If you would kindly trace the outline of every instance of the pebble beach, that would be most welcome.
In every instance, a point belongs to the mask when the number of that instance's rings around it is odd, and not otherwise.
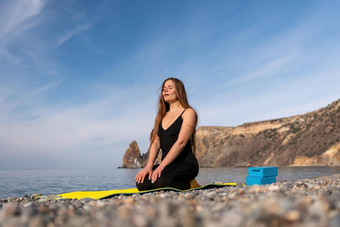
[[[121,195],[112,198],[100,200],[85,199],[77,200],[63,199],[55,200],[55,196],[47,196],[47,198],[34,199],[38,194],[13,198],[0,199],[0,226],[5,227],[36,226],[46,226],[50,227],[59,226],[137,226],[141,227],[154,226],[207,226],[211,227],[226,226],[325,226],[340,227],[340,173],[335,175],[289,181],[278,182],[274,184],[246,186],[240,184],[235,187],[229,187],[205,190],[196,190],[188,192],[157,192],[140,195],[125,196]]]

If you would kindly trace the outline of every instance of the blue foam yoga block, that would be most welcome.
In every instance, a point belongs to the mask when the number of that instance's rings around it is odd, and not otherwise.
[[[278,174],[278,168],[276,167],[252,167],[248,168],[248,174],[249,176],[260,177],[268,177],[277,176]]]
[[[271,177],[260,177],[248,176],[246,179],[246,185],[253,185],[255,184],[260,185],[267,184],[276,183],[276,178],[275,176]]]

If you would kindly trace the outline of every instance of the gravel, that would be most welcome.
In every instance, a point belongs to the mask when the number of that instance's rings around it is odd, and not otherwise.
[[[66,199],[55,200],[56,196],[50,195],[46,198],[34,199],[38,194],[14,198],[0,199],[0,226],[6,227],[35,226],[46,226],[50,227],[59,226],[136,226],[140,227],[153,226],[207,226],[211,227],[228,226],[325,226],[340,227],[340,173],[336,175],[282,182],[269,185],[261,185],[229,187],[205,190],[199,190],[188,192],[157,192],[140,195],[125,196],[121,195],[108,199],[99,200],[87,199],[76,200]]]

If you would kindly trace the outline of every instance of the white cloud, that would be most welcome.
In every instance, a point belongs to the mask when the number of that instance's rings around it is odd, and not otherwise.
[[[63,44],[73,37],[74,36],[87,30],[92,26],[89,24],[83,24],[85,25],[81,25],[77,26],[73,29],[67,32],[59,38],[57,39],[56,44],[56,48]]]
[[[254,69],[247,73],[227,82],[228,85],[246,83],[251,81],[257,79],[265,77],[270,77],[274,76],[279,72],[283,72],[285,71],[285,67],[289,67],[289,65],[294,59],[295,61],[294,57],[288,56],[282,56],[281,58],[275,59],[275,58],[262,63],[252,68],[254,68]]]
[[[43,10],[45,5],[45,1],[35,0],[28,0],[26,1],[14,0],[12,1],[5,1],[0,8],[0,61],[2,62],[2,66],[0,69],[0,82],[6,84],[15,83],[20,80],[23,79],[38,77],[42,71],[44,75],[55,75],[55,68],[50,57],[47,56],[46,51],[48,48],[47,42],[43,41],[40,32],[32,32],[38,27],[45,23],[46,18],[42,18]]]
[[[5,1],[0,9],[0,37],[2,41],[6,36],[8,40],[10,38],[33,26],[30,19],[39,14],[42,9],[44,5],[43,1],[39,0],[27,0],[23,1],[19,0],[13,0],[9,1]]]
[[[0,143],[2,152],[14,152],[18,154],[28,154],[38,157],[42,154],[48,154],[52,155],[57,153],[61,156],[74,155],[79,152],[92,153],[99,153],[104,152],[107,156],[115,159],[121,161],[124,153],[131,141],[136,139],[140,143],[141,151],[146,153],[148,137],[153,124],[153,120],[155,113],[154,100],[156,99],[144,88],[134,88],[127,91],[123,89],[111,87],[111,93],[106,93],[104,97],[100,98],[95,101],[81,105],[65,106],[67,105],[52,106],[40,98],[50,91],[48,87],[38,88],[26,94],[26,96],[12,101],[1,99],[0,106],[6,106],[6,111],[1,111],[0,126]],[[22,113],[14,110],[20,106],[25,106],[27,102],[31,102],[32,106]],[[13,105],[6,103],[15,101]],[[120,146],[124,143],[124,149]],[[12,95],[7,93],[8,96]]]

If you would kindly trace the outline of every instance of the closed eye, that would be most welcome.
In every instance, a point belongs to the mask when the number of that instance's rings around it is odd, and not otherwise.
[[[171,86],[169,86],[168,89],[173,89],[173,87]],[[167,88],[165,87],[163,87],[162,90],[163,91]]]

